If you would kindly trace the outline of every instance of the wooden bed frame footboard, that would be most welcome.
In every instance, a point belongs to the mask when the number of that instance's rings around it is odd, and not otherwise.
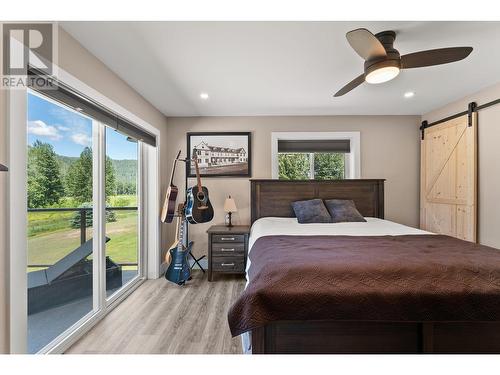
[[[500,353],[500,322],[385,322],[345,321],[279,321],[251,331],[252,343],[252,354],[414,354],[418,353],[461,354]]]

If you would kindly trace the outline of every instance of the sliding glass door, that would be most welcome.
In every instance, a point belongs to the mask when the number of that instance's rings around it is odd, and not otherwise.
[[[105,173],[106,218],[105,228],[106,242],[105,248],[106,262],[108,267],[106,278],[106,296],[110,297],[125,287],[129,282],[137,277],[139,273],[139,212],[138,208],[139,200],[138,178],[139,174],[139,157],[138,142],[126,135],[120,133],[106,126],[105,137],[106,152]],[[120,277],[114,277],[114,270],[117,265],[120,269]]]
[[[94,129],[96,125],[93,120],[63,105],[52,101],[34,92],[28,92],[28,113],[27,177],[28,205],[28,266],[27,270],[28,286],[28,352],[33,353],[38,352],[88,314],[94,310],[93,299],[94,294],[92,273],[94,256],[92,241],[93,229],[91,224],[93,215],[92,201],[93,181],[92,142]]]
[[[72,103],[68,105],[62,101],[56,101],[40,93],[29,90],[27,100],[27,130],[28,252],[28,349],[30,353],[43,352],[78,331],[83,324],[106,309],[109,304],[142,277],[142,253],[140,237],[141,187],[141,145],[136,138],[118,132],[95,117],[83,113]]]

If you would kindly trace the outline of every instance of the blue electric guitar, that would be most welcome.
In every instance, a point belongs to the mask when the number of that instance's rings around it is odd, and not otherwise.
[[[165,273],[165,277],[166,279],[179,285],[184,285],[186,281],[191,278],[191,270],[188,259],[188,256],[194,242],[190,242],[186,248],[184,245],[184,226],[185,222],[184,205],[180,204],[178,208],[177,235],[176,239],[169,250],[166,257],[169,265]]]

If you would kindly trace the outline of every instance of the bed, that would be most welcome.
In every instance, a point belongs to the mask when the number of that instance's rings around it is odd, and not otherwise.
[[[384,220],[384,180],[303,181],[251,180],[251,216],[253,225],[250,239],[246,289],[229,311],[229,323],[233,336],[242,335],[245,350],[254,354],[269,353],[500,353],[500,252],[495,249],[427,232]],[[313,198],[332,199],[353,199],[359,211],[367,218],[367,223],[298,224],[289,205],[294,201]]]

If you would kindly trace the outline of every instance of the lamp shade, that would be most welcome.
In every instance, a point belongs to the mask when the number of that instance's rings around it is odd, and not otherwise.
[[[236,205],[234,199],[229,196],[230,197],[226,198],[224,205],[224,211],[227,212],[236,212],[237,210]]]

